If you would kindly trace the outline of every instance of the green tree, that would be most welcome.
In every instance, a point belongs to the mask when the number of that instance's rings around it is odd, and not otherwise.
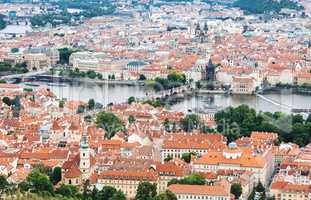
[[[51,177],[52,178],[50,178],[53,184],[55,185],[59,182],[61,181],[62,177],[62,172],[60,167],[55,167],[52,172]]]
[[[72,53],[77,52],[77,51],[72,49],[66,48],[60,48],[62,49],[58,49],[60,57],[60,64],[69,64],[69,59]]]
[[[76,186],[70,185],[61,184],[59,188],[56,189],[55,193],[58,194],[59,194],[65,197],[71,197],[73,198],[77,196],[78,192],[78,188]]]
[[[19,48],[11,48],[11,53],[15,53],[19,52]]]
[[[106,199],[108,200],[114,196],[114,194],[118,191],[113,187],[109,186],[105,186],[101,189],[103,190],[101,190],[97,193],[96,198],[97,199],[102,200],[100,199],[106,200]]]
[[[292,115],[292,124],[303,124],[304,122],[303,116],[299,114],[295,115]]]
[[[121,190],[119,190],[115,192],[112,197],[109,198],[109,200],[126,200],[126,196],[124,194]]]
[[[248,197],[248,200],[254,200],[255,194],[255,190],[254,188]]]
[[[255,188],[255,192],[256,192],[260,193],[259,198],[259,200],[265,200],[266,199],[265,190],[265,189],[261,182],[259,182]]]
[[[139,77],[140,82],[141,81],[146,80],[146,78],[144,74],[140,74]]]
[[[95,100],[93,99],[89,99],[88,104],[88,109],[90,109],[90,110],[94,109],[95,105]]]
[[[21,192],[25,192],[29,191],[31,187],[30,183],[26,181],[22,181],[22,182],[18,184],[18,187]]]
[[[12,65],[10,63],[4,62],[0,62],[0,72],[7,72],[12,70]]]
[[[275,1],[271,0],[237,0],[236,2],[235,0],[234,6],[238,7],[243,10],[249,13],[253,13],[258,14],[274,12],[274,13],[278,13],[284,8],[299,10],[303,10],[305,8],[296,2],[295,2],[288,0]]]
[[[201,124],[200,129],[201,132],[204,133],[215,133],[216,131],[208,126],[204,124]]]
[[[161,107],[165,106],[165,102],[163,100],[159,99],[154,99],[156,100],[147,100],[142,103],[147,104],[154,106],[152,107]]]
[[[157,194],[156,190],[157,188],[155,183],[153,184],[149,182],[140,182],[138,186],[135,198],[137,200],[152,200]]]
[[[246,105],[242,105],[235,108],[230,107],[215,114],[215,120],[217,124],[217,131],[221,133],[227,137],[228,142],[232,142],[242,136],[249,136],[252,131],[257,131],[276,132],[278,131],[277,124],[275,121],[281,122],[281,120],[277,118],[281,116],[276,113],[275,117],[272,113],[259,113],[258,115],[254,109],[250,108]],[[285,125],[289,123],[287,120],[286,123],[282,123]]]
[[[239,183],[235,183],[231,185],[231,189],[230,191],[235,197],[235,199],[239,199],[242,193],[242,188],[240,184]]]
[[[128,122],[131,124],[135,123],[136,120],[134,116],[130,115],[128,118]]]
[[[173,159],[173,156],[172,155],[168,155],[164,160],[166,162],[168,162]]]
[[[0,30],[4,29],[6,26],[6,22],[3,18],[5,17],[0,16]]]
[[[169,74],[167,78],[168,80],[174,82],[178,82],[185,83],[186,81],[186,76],[183,74],[175,72],[174,72],[170,74]]]
[[[189,152],[191,153],[183,153],[181,159],[185,161],[186,163],[190,163],[191,162],[191,158],[193,154],[194,156],[197,155],[193,152]]]
[[[85,106],[83,105],[79,105],[77,109],[77,114],[80,114],[85,112]]]
[[[202,85],[200,81],[198,81],[194,84],[196,84],[196,88],[199,89],[203,88],[202,87]]]
[[[203,176],[197,173],[193,173],[195,174],[191,174],[191,175],[186,177],[182,179],[171,179],[168,183],[168,185],[176,184],[180,184],[195,185],[205,185],[206,183],[206,182]]]
[[[265,189],[261,182],[259,182],[256,187],[255,190],[258,192],[265,192]]]
[[[8,97],[3,97],[2,102],[3,100],[3,104],[4,102],[7,106],[11,106],[12,104],[12,102],[10,98]]]
[[[112,138],[118,131],[123,131],[125,128],[123,123],[119,117],[110,112],[101,112],[97,114],[95,122],[97,126],[98,127],[103,128],[106,132],[105,137],[108,139]]]
[[[96,72],[92,70],[88,70],[90,71],[87,71],[86,76],[87,74],[87,77],[91,79],[95,79],[97,76]]]
[[[177,198],[175,194],[168,190],[167,190],[163,193],[161,193],[154,198],[154,200],[177,200]]]
[[[133,104],[131,103],[135,102],[135,97],[132,96],[128,98],[128,104]]]
[[[83,180],[82,193],[82,199],[88,199],[90,196],[92,191],[90,189],[91,184],[90,186],[90,180],[88,179],[84,181]]]
[[[39,172],[48,176],[50,176],[52,173],[52,168],[50,167],[48,167],[40,163],[41,164],[34,164],[33,167],[34,170],[38,170]]]
[[[93,188],[90,195],[92,200],[97,200],[97,195],[99,191],[98,190],[96,187],[93,187]]]
[[[47,175],[40,173],[39,170],[35,169],[28,174],[28,175],[26,179],[29,184],[30,184],[32,192],[37,193],[46,192],[50,194],[54,193],[53,192],[53,188],[52,184],[49,179]]]
[[[103,79],[103,75],[101,73],[97,73],[97,77],[100,81],[101,80]]]
[[[170,128],[170,123],[169,119],[166,118],[163,123],[163,124],[165,131],[166,131],[170,132],[171,131]]]
[[[194,129],[198,129],[200,127],[201,123],[201,121],[198,115],[194,114],[189,114],[191,115],[188,115],[180,121],[182,129],[187,132],[191,132]]]
[[[59,103],[59,108],[64,108],[65,102],[64,100],[60,100]]]
[[[4,175],[0,175],[0,194],[3,194],[9,186],[9,184],[6,177]]]

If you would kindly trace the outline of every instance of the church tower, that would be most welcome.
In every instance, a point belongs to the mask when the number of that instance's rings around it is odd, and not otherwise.
[[[79,165],[80,169],[83,174],[83,179],[87,179],[90,175],[91,171],[91,164],[90,160],[91,160],[90,150],[87,137],[86,135],[83,135],[80,142],[80,163]]]
[[[209,31],[207,23],[205,21],[203,30],[205,35],[209,34],[208,33],[208,29]]]
[[[198,37],[200,36],[202,31],[201,30],[200,25],[198,22],[196,25],[195,32],[195,36]]]

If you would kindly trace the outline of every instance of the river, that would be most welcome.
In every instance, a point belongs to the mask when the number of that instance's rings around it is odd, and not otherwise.
[[[58,98],[65,98],[68,100],[78,100],[87,101],[91,98],[95,99],[95,101],[105,105],[112,103],[119,103],[126,102],[129,97],[133,96],[137,98],[146,97],[147,93],[153,92],[149,89],[142,86],[130,86],[106,84],[100,85],[93,83],[82,83],[66,84],[66,86],[51,86],[44,82],[39,82],[40,86],[45,86],[51,89],[56,94]],[[169,107],[170,110],[187,112],[189,110],[193,110],[196,108],[203,108],[207,106],[217,106],[221,108],[225,108],[231,106],[237,106],[243,104],[249,105],[259,111],[268,111],[272,112],[279,111],[288,113],[289,109],[271,103],[258,96],[252,95],[234,95],[212,94],[205,94],[203,95],[198,95],[187,98]],[[274,93],[262,95],[263,96],[281,104],[288,105],[294,108],[307,108],[311,109],[311,96],[294,94],[289,90],[284,90],[279,94]]]

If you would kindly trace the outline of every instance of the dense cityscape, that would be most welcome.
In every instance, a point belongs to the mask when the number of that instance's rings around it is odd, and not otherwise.
[[[98,0],[0,0],[0,199],[9,200],[231,200],[311,200],[311,0]]]

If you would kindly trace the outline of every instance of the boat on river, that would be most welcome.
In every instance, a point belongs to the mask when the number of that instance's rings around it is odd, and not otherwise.
[[[51,86],[64,87],[68,86],[67,85],[63,83],[59,83],[51,82],[53,83],[49,83],[46,85]]]

